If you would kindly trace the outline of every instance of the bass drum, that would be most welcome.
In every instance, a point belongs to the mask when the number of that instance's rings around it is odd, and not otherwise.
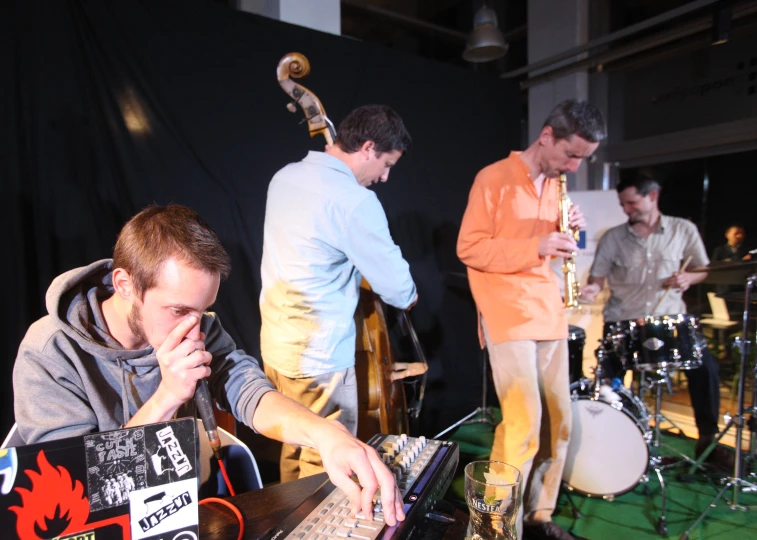
[[[643,403],[624,386],[614,392],[603,392],[600,400],[594,400],[593,383],[585,379],[571,385],[572,432],[562,480],[573,490],[588,496],[600,496],[609,500],[631,490],[646,476],[649,460],[648,442],[651,436],[646,408]]]

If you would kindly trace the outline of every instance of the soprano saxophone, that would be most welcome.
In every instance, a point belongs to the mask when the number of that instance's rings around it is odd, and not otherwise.
[[[565,258],[563,262],[562,269],[564,277],[564,304],[565,308],[578,308],[579,286],[576,269],[575,252],[569,258]],[[572,203],[567,193],[567,180],[565,175],[561,174],[559,178],[559,199],[558,203],[559,219],[559,228],[560,232],[570,234],[577,242],[579,238],[579,233],[578,229],[574,229],[570,226],[569,217],[569,211]]]

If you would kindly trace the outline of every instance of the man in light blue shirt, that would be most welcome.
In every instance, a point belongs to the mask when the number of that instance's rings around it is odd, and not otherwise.
[[[303,161],[287,165],[275,175],[269,186],[265,220],[260,304],[262,321],[261,352],[267,376],[280,392],[298,401],[323,417],[339,421],[355,435],[357,428],[357,383],[355,375],[355,315],[361,278],[365,277],[375,292],[388,304],[401,309],[409,309],[417,300],[416,288],[399,248],[391,238],[385,213],[375,194],[367,188],[378,181],[387,182],[390,170],[412,143],[400,117],[388,106],[370,105],[354,109],[340,125],[335,144],[322,152],[310,152]],[[309,448],[284,445],[281,458],[281,481],[287,481],[322,472],[323,466],[318,452]]]

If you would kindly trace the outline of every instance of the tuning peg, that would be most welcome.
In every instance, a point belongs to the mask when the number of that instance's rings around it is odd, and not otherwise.
[[[295,102],[290,102],[288,103],[287,103],[286,107],[289,112],[294,113],[297,111],[297,107],[295,104]]]

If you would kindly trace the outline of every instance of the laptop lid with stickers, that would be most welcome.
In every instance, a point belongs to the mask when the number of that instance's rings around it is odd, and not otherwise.
[[[191,417],[167,422],[0,450],[0,529],[5,537],[27,540],[52,539],[91,540],[198,540],[198,482],[199,468],[196,423]]]

